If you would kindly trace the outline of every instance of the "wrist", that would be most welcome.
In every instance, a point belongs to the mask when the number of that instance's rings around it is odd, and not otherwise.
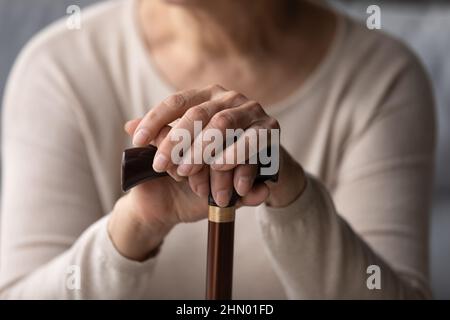
[[[301,196],[306,186],[306,177],[303,168],[288,155],[286,155],[284,160],[280,167],[279,177],[277,182],[270,185],[270,194],[266,201],[266,205],[276,208],[286,207],[292,203]]]
[[[132,202],[128,194],[118,200],[111,214],[108,224],[108,233],[115,247],[119,253],[130,260],[143,261],[157,254],[159,248],[164,238],[168,234],[172,227],[161,224],[156,222],[146,221],[134,210]]]

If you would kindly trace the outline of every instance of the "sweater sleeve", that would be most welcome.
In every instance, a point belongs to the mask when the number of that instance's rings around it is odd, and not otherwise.
[[[2,149],[2,187],[0,267],[0,297],[10,299],[134,298],[141,296],[154,267],[155,258],[141,263],[132,261],[121,256],[114,247],[107,233],[108,212],[103,212],[81,131],[73,107],[78,102],[61,70],[47,51],[35,48],[33,43],[22,55],[15,66],[9,81],[3,106]]]
[[[427,298],[431,296],[428,286],[428,214],[430,207],[431,187],[434,147],[434,122],[433,99],[427,78],[419,64],[414,60],[396,79],[360,132],[353,137],[342,152],[342,161],[335,177],[336,187],[327,189],[315,178],[308,174],[306,191],[293,203],[285,208],[259,207],[258,215],[267,252],[289,298],[345,298],[368,299]]]

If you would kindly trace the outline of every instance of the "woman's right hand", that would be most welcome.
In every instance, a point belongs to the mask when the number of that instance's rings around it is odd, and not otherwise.
[[[118,200],[112,213],[108,228],[109,234],[117,250],[124,256],[130,259],[141,261],[149,257],[159,246],[166,235],[177,224],[183,222],[194,222],[207,217],[208,208],[209,184],[205,184],[204,174],[209,176],[209,168],[205,168],[198,176],[188,179],[179,177],[174,170],[168,171],[169,176],[163,177],[145,182],[134,187],[128,193]],[[124,130],[132,137],[141,119],[137,119],[127,122]],[[170,127],[165,127],[152,143],[157,146],[170,131]],[[149,167],[153,164],[149,163]],[[203,182],[203,184],[196,183]]]
[[[132,260],[142,261],[154,255],[165,237],[174,226],[180,223],[194,222],[206,218],[208,213],[208,198],[210,191],[210,185],[204,181],[209,181],[211,167],[205,166],[200,172],[187,178],[178,176],[175,168],[171,168],[166,172],[170,175],[145,182],[134,187],[125,195],[118,200],[112,212],[108,226],[108,233],[117,250],[124,256]],[[245,205],[259,205],[265,198],[265,187],[261,186],[256,187],[238,202],[238,206]],[[131,137],[142,119],[135,119],[125,124],[125,130]],[[170,131],[171,127],[166,126],[152,143],[157,147]]]

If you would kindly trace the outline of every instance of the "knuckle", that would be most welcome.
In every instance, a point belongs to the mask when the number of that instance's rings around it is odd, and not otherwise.
[[[267,125],[269,129],[275,129],[279,130],[280,129],[280,125],[278,121],[275,118],[271,117],[267,120]]]
[[[206,122],[209,117],[208,111],[202,106],[199,106],[192,108],[187,111],[184,116],[187,119],[191,122],[197,121],[201,121]]]
[[[178,109],[184,107],[186,100],[183,95],[178,93],[170,96],[166,99],[165,99],[163,103],[168,107],[175,109]]]
[[[213,95],[219,93],[226,91],[226,89],[222,86],[218,84],[212,84],[205,88],[213,94]]]
[[[218,113],[214,116],[212,120],[214,127],[222,129],[233,128],[234,128],[235,124],[235,120],[231,113],[226,111],[223,111]]]
[[[224,102],[232,104],[234,103],[238,103],[242,102],[246,100],[246,97],[242,94],[236,91],[230,91],[224,96],[223,100]]]
[[[232,90],[233,91],[228,91],[225,96],[225,99],[229,99],[231,100],[237,98],[240,94],[239,92]]]
[[[146,115],[143,120],[140,124],[140,127],[143,124],[149,123],[153,123],[157,120],[158,116],[155,110],[153,109],[146,114]]]
[[[265,114],[265,112],[263,108],[260,103],[259,103],[255,101],[250,101],[249,104],[249,109],[256,114],[260,115]]]
[[[218,84],[213,84],[212,87],[214,90],[217,90],[222,91],[226,89],[222,86]]]

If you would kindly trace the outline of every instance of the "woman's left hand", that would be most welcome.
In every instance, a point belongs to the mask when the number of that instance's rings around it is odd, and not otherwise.
[[[166,171],[176,180],[187,178],[192,189],[200,196],[205,196],[205,192],[199,195],[196,191],[200,185],[210,185],[213,197],[219,206],[227,206],[230,199],[233,186],[240,196],[244,196],[252,192],[254,180],[258,173],[258,165],[245,163],[238,161],[239,157],[238,152],[245,148],[245,161],[255,152],[245,138],[250,128],[257,131],[261,129],[272,130],[281,130],[277,120],[267,115],[260,104],[247,98],[238,92],[227,90],[217,84],[198,90],[189,90],[176,93],[165,100],[152,109],[141,119],[136,119],[128,122],[126,126],[128,132],[133,132],[133,145],[138,146],[145,146],[149,144],[154,144],[159,132],[173,122],[178,119],[164,139],[158,142],[158,150],[153,163],[154,170],[161,172]],[[305,186],[305,177],[301,166],[286,152],[284,148],[280,146],[278,162],[279,166],[279,177],[277,183],[268,183],[264,187],[266,192],[258,192],[258,198],[253,202],[258,204],[264,202],[273,207],[282,207],[289,204],[299,197]],[[203,151],[211,141],[200,141],[194,126],[195,121],[201,122],[203,136],[209,129],[213,129],[225,138],[227,129],[242,129],[244,133],[239,139],[230,145],[219,155],[213,159],[228,159],[229,155],[236,161],[222,161],[223,164],[206,161],[203,156]],[[184,154],[181,161],[175,161],[172,156],[172,151],[181,142],[172,135],[179,129],[184,129],[191,136],[190,147]],[[197,158],[193,162],[195,152],[194,148],[201,148],[201,161]]]

